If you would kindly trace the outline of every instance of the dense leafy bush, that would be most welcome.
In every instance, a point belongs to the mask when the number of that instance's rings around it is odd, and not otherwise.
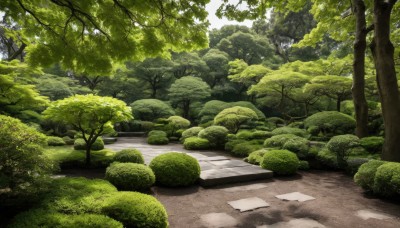
[[[295,174],[299,166],[299,160],[295,154],[289,151],[285,150],[272,150],[267,153],[264,154],[263,159],[261,163],[261,167],[272,171],[279,175],[290,175]]]
[[[51,136],[48,136],[47,139],[47,145],[52,146],[61,146],[66,145],[66,143],[63,139],[63,138]]]
[[[190,150],[197,150],[208,149],[210,146],[209,140],[197,137],[188,137],[190,138],[186,138],[184,142],[184,148]]]
[[[199,127],[193,127],[188,129],[187,129],[182,132],[182,135],[180,140],[182,141],[180,142],[184,142],[186,138],[193,137],[197,137],[200,131],[204,129],[205,128]]]
[[[171,152],[169,153],[163,154],[156,157],[152,160],[149,166],[153,171],[156,177],[156,182],[162,185],[174,187],[177,186],[187,186],[192,184],[196,182],[200,175],[200,167],[198,161],[194,158],[186,154],[181,153],[177,152]]]
[[[300,160],[302,161],[299,161],[299,165],[298,169],[301,170],[308,170],[310,169],[309,162],[304,160]]]
[[[287,127],[282,127],[274,129],[271,133],[274,135],[291,134],[306,138],[309,136],[308,132],[306,130],[297,128]]]
[[[400,163],[394,162],[389,162],[387,163],[382,165],[378,167],[375,176],[373,190],[374,193],[385,197],[390,197],[398,195],[400,195]]]
[[[251,164],[257,165],[261,165],[260,164],[263,159],[264,154],[268,152],[268,150],[264,149],[260,149],[262,150],[256,150],[258,151],[251,152],[247,158],[247,162]]]
[[[264,139],[264,140],[273,136],[274,135],[270,132],[268,131],[264,131],[259,130],[255,131],[252,134],[251,138],[254,139]]]
[[[360,145],[370,153],[379,153],[383,150],[382,149],[384,142],[384,138],[382,137],[373,136],[371,137],[367,137],[360,139]]]
[[[239,131],[236,135],[236,137],[237,139],[250,140],[253,138],[253,132],[248,130],[243,130]]]
[[[144,159],[142,154],[139,150],[135,149],[124,149],[120,151],[114,156],[114,161],[118,162],[129,163],[133,163],[144,164]]]
[[[286,142],[284,144],[282,148],[290,151],[296,153],[299,158],[305,158],[308,156],[309,148],[310,148],[308,139],[303,138],[297,138],[293,139],[290,139]]]
[[[74,149],[77,150],[85,150],[86,148],[86,143],[83,138],[79,138],[75,140],[74,145]],[[100,138],[97,138],[95,142],[92,144],[91,149],[91,150],[96,151],[96,150],[100,150],[104,149],[104,144],[103,140],[99,137]]]
[[[326,149],[319,150],[316,156],[317,161],[321,164],[323,168],[330,169],[338,169],[339,167],[336,154]]]
[[[210,143],[210,147],[217,148],[223,148],[224,145],[226,141],[226,137],[227,137],[229,131],[224,127],[220,126],[210,126],[200,131],[198,136],[201,138],[207,139]]]
[[[65,136],[62,138],[66,145],[73,145],[75,140],[69,137],[69,136]]]
[[[249,154],[253,152],[261,149],[262,147],[262,145],[258,145],[250,142],[244,142],[239,144],[238,144],[234,146],[231,152],[234,156],[242,157],[246,157],[250,155]]]
[[[104,227],[122,228],[123,224],[107,216],[103,215],[94,214],[90,214],[68,215],[59,213],[52,211],[48,211],[41,209],[34,209],[20,214],[15,217],[9,227],[12,228],[33,227],[54,228],[54,227],[61,228],[79,227],[81,228]]]
[[[167,119],[168,123],[168,125],[167,126],[170,132],[169,133],[170,136],[175,136],[176,132],[177,131],[181,129],[187,129],[190,125],[191,124],[190,121],[182,117],[178,116],[172,116]]]
[[[144,194],[135,192],[119,192],[113,194],[104,201],[104,205],[101,211],[108,216],[123,223],[124,227],[129,227],[146,228],[151,227],[164,228],[168,227],[168,216],[166,211],[162,204],[155,198],[149,195]]]
[[[353,135],[337,135],[339,136],[335,136],[330,139],[326,146],[328,150],[336,154],[339,167],[344,168],[346,165],[346,161],[348,156],[351,151],[351,149],[359,145],[359,139],[357,136]]]
[[[230,132],[235,133],[239,130],[242,125],[247,123],[251,121],[256,121],[258,118],[257,114],[252,110],[248,108],[237,106],[229,108],[223,110],[215,116],[214,121],[215,125],[220,125],[226,127]]]
[[[233,139],[235,140],[231,140],[226,143],[224,147],[224,150],[230,152],[232,151],[235,145],[246,142],[246,140],[240,139]]]
[[[5,206],[9,204],[17,204],[11,200],[21,200],[21,203],[25,200],[30,200],[35,193],[45,187],[45,183],[48,179],[48,176],[54,168],[54,164],[45,156],[43,156],[43,147],[46,142],[46,138],[43,134],[39,133],[34,129],[29,127],[18,120],[7,116],[0,115],[0,188],[7,191],[0,191],[0,205]]]
[[[134,118],[139,120],[152,121],[159,118],[167,118],[174,115],[174,111],[171,106],[160,100],[156,99],[141,99],[143,100],[138,100],[132,103],[131,105]]]
[[[348,175],[354,176],[358,171],[361,165],[368,162],[371,159],[365,158],[349,158],[347,161],[347,166],[345,170]]]
[[[285,143],[290,140],[301,140],[302,138],[298,136],[291,134],[283,134],[281,135],[277,135],[267,139],[264,142],[264,147],[278,148],[282,148]]]
[[[167,134],[166,132],[157,130],[154,130],[149,132],[147,140],[148,144],[155,145],[164,145],[169,143],[169,138],[168,140]]]
[[[266,120],[269,123],[271,123],[276,127],[280,125],[285,125],[285,121],[281,118],[277,117],[271,117]]]
[[[167,137],[167,133],[163,131],[157,130],[153,130],[148,133],[149,138],[151,136],[156,136],[154,135],[160,136]]]
[[[348,115],[335,111],[326,111],[322,112],[319,112],[309,117],[304,121],[305,127],[311,134],[316,135],[321,132],[325,135],[329,135],[330,136],[340,134],[353,133],[355,126],[355,122],[354,118]]]
[[[62,168],[67,168],[74,167],[72,168],[81,167],[88,167],[85,163],[85,151],[81,150],[74,150],[73,148],[66,146],[61,147],[54,147],[45,149],[45,154],[58,164]],[[105,168],[114,161],[115,152],[109,149],[105,149],[98,151],[91,151],[91,161],[90,168]]]
[[[120,190],[141,191],[149,189],[155,182],[155,177],[153,171],[148,167],[146,165],[133,163],[113,163],[107,168],[105,178],[118,188]]]

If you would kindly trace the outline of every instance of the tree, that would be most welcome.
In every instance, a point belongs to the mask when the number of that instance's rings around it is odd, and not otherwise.
[[[176,80],[171,86],[169,90],[169,97],[172,103],[176,105],[181,105],[183,112],[183,116],[185,119],[189,119],[189,113],[191,104],[196,101],[200,101],[206,99],[211,95],[211,91],[209,86],[203,81],[199,78],[194,77],[190,76],[186,76]]]
[[[86,144],[86,165],[89,166],[91,162],[90,155],[91,147],[99,136],[103,134],[106,128],[113,128],[113,124],[119,122],[127,121],[132,118],[131,109],[123,102],[117,99],[109,97],[101,97],[90,94],[88,95],[77,95],[54,102],[43,112],[45,117],[54,121],[74,126],[78,130],[79,130]]]
[[[48,65],[58,62],[66,68],[71,69],[75,72],[84,72],[90,75],[97,73],[101,75],[109,73],[112,69],[112,63],[129,60],[140,60],[145,57],[170,56],[170,50],[175,51],[191,50],[207,45],[207,14],[205,7],[207,0],[159,1],[139,1],[111,0],[103,1],[91,0],[83,1],[61,0],[18,0],[14,1],[0,1],[0,11],[4,13],[5,20],[11,24],[17,24],[24,30],[20,34],[27,46],[27,60],[34,65]]]
[[[254,111],[249,108],[242,107],[238,106],[236,106],[229,108],[225,109],[216,115],[214,119],[214,124],[223,126],[225,127],[233,133],[236,134],[242,125],[249,122],[250,121],[254,121],[258,119],[257,115]]]
[[[210,49],[202,58],[202,59],[207,65],[209,70],[208,71],[201,74],[202,79],[208,83],[211,89],[213,89],[216,85],[224,83],[228,74],[228,68],[229,56],[228,54],[217,49]]]
[[[208,68],[205,62],[201,59],[197,53],[193,52],[187,53],[189,52],[183,52],[179,53],[173,53],[172,56],[173,64],[173,68],[172,70],[175,77],[176,78],[180,78],[186,76],[199,76],[204,72],[208,71]]]
[[[159,118],[167,118],[174,115],[175,113],[173,109],[166,103],[160,100],[154,99],[141,99],[143,100],[138,100],[134,102],[130,105],[132,109],[134,118],[136,119],[148,121],[153,121]]]

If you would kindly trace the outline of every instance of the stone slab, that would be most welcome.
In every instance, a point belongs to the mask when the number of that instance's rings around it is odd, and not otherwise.
[[[248,185],[233,187],[221,189],[224,191],[228,192],[232,192],[245,191],[256,190],[264,188],[268,187],[267,186],[266,184],[250,184],[252,185]]]
[[[323,228],[327,227],[317,221],[314,220],[309,218],[300,218],[298,219],[293,219],[287,222],[279,222],[274,224],[268,225],[257,226],[256,228]]]
[[[368,209],[363,209],[365,210],[360,210],[356,212],[356,215],[364,220],[370,219],[371,218],[381,220],[391,219],[394,218],[394,217],[388,214],[372,210]]]
[[[223,168],[230,168],[246,166],[250,166],[252,165],[243,161],[237,160],[221,160],[219,161],[212,161],[208,162],[216,166]]]
[[[224,156],[213,156],[211,157],[206,157],[197,159],[200,161],[217,161],[224,160],[228,160],[230,159]]]
[[[227,203],[235,209],[240,210],[240,212],[242,212],[254,210],[260,208],[268,207],[270,206],[268,203],[261,199],[257,197],[250,197],[252,198],[247,198],[234,201],[230,201]]]
[[[290,201],[294,201],[305,202],[305,201],[314,200],[315,198],[311,196],[306,195],[299,192],[294,192],[290,193],[281,195],[276,195],[275,197],[279,199]]]
[[[221,184],[234,183],[243,182],[252,180],[267,179],[273,177],[273,172],[268,170],[263,169],[257,166],[247,166],[231,168],[213,169],[202,171],[200,175],[200,185],[204,187],[217,185]]]
[[[200,218],[203,224],[204,225],[209,228],[219,228],[230,227],[234,227],[238,225],[238,221],[236,219],[229,215],[225,213],[211,213],[202,215],[201,216]]]

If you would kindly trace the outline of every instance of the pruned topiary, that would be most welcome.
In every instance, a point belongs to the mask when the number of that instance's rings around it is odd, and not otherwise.
[[[200,131],[198,135],[201,138],[207,139],[210,143],[210,147],[215,148],[223,148],[226,141],[227,136],[229,132],[225,127],[221,126],[210,126]]]
[[[201,150],[208,149],[210,146],[209,140],[197,137],[188,137],[190,138],[186,138],[184,142],[184,148],[188,150]]]
[[[356,123],[354,118],[346,114],[335,111],[325,111],[323,112],[319,112],[307,118],[304,122],[305,127],[311,134],[316,135],[321,132],[322,134],[330,136],[340,134],[353,133],[355,128]]]
[[[264,154],[263,159],[261,163],[261,167],[272,171],[279,175],[291,175],[296,173],[299,166],[299,160],[297,156],[292,152],[285,150],[272,150],[267,153]]]
[[[133,163],[113,163],[107,168],[105,178],[118,188],[119,190],[140,191],[146,190],[150,188],[155,182],[155,176],[152,170],[148,167],[146,165]]]
[[[139,150],[135,149],[124,149],[115,154],[114,159],[114,161],[118,162],[127,163],[133,163],[144,164],[144,159],[142,154]]]

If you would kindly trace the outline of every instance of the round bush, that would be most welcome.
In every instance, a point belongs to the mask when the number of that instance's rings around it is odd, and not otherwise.
[[[373,189],[376,171],[382,165],[386,163],[385,161],[377,160],[370,160],[370,161],[366,163],[361,165],[358,170],[354,177],[354,181],[360,186],[364,189],[370,191]]]
[[[246,142],[246,140],[240,139],[234,139],[236,140],[227,141],[229,142],[225,143],[224,150],[230,152],[232,151],[235,145]]]
[[[308,154],[309,148],[309,142],[307,139],[301,138],[298,138],[294,139],[290,139],[283,145],[282,149],[288,150],[292,152],[296,153],[299,158],[306,158]]]
[[[167,137],[167,133],[165,131],[157,130],[153,130],[148,133],[148,137],[153,136],[160,136]]]
[[[169,139],[166,137],[158,135],[152,135],[147,138],[147,143],[151,145],[165,145],[169,143]]]
[[[171,106],[164,102],[160,100],[156,99],[144,99],[140,100],[137,100],[131,104],[133,114],[134,118],[140,120],[153,121],[158,118],[167,118],[175,114]]]
[[[247,162],[251,164],[257,165],[261,165],[260,164],[263,158],[264,154],[268,152],[268,150],[264,149],[260,149],[262,150],[256,150],[258,151],[251,152],[247,158]]]
[[[127,163],[133,163],[144,164],[144,159],[141,152],[139,150],[135,149],[124,149],[114,155],[114,161],[118,162]]]
[[[90,214],[68,215],[59,213],[52,211],[48,211],[40,209],[29,210],[29,211],[18,214],[13,220],[13,221],[9,226],[10,228],[33,227],[37,227],[54,228],[52,227],[63,228],[78,227],[82,228],[103,227],[123,228],[123,224],[109,217],[104,215],[94,214]]]
[[[317,161],[321,164],[323,168],[332,169],[338,169],[339,167],[336,154],[326,149],[322,149],[317,152],[316,157]]]
[[[267,139],[264,142],[264,147],[278,148],[282,148],[285,143],[290,140],[301,140],[302,138],[298,136],[291,134],[283,134],[281,135],[277,135]]]
[[[207,139],[210,143],[210,146],[214,148],[223,148],[224,145],[226,141],[227,136],[229,132],[225,127],[219,126],[210,126],[200,131],[198,136],[201,138]]]
[[[156,182],[162,185],[174,187],[177,186],[187,186],[192,184],[196,182],[200,175],[200,167],[198,161],[194,158],[186,154],[181,153],[177,152],[168,152],[170,153],[163,154],[156,157],[152,160],[149,166],[153,171],[156,177]]]
[[[300,137],[307,138],[309,135],[307,131],[303,129],[296,128],[290,127],[282,127],[274,129],[271,133],[274,135],[291,134],[296,135]]]
[[[253,152],[261,149],[262,147],[261,145],[257,145],[253,144],[250,142],[243,142],[245,143],[241,143],[234,146],[231,152],[234,156],[242,157],[246,157],[250,155],[249,154]]]
[[[253,135],[253,132],[251,131],[246,130],[242,130],[240,131],[236,134],[236,138],[239,139],[243,139],[248,140],[252,139]]]
[[[252,137],[250,138],[255,139],[264,139],[264,140],[273,136],[273,134],[271,132],[267,131],[258,131],[260,130],[256,131],[252,133]]]
[[[354,129],[355,129],[356,123],[354,118],[346,114],[335,111],[326,111],[322,112],[319,112],[308,117],[304,122],[305,128],[311,133],[316,136],[320,131],[324,134],[340,134],[353,133]],[[308,129],[314,127],[312,131]],[[315,127],[319,128],[317,131]]]
[[[105,200],[102,212],[108,216],[123,223],[124,227],[148,228],[149,227],[165,228],[168,227],[168,216],[166,211],[163,205],[155,198],[149,195],[144,194],[135,192],[119,192],[113,194]]]
[[[371,159],[365,158],[352,158],[347,160],[347,166],[345,170],[348,175],[354,176],[358,171],[361,165],[366,163]]]
[[[79,138],[75,140],[74,145],[74,149],[77,150],[85,150],[86,148],[86,143],[83,138]],[[92,143],[91,150],[97,151],[95,150],[100,150],[104,149],[104,143],[103,141],[99,136],[93,144]]]
[[[133,163],[113,163],[106,169],[106,173],[105,178],[118,188],[118,189],[123,190],[140,191],[149,189],[155,182],[155,176],[152,170],[148,167],[146,165]]]
[[[66,145],[66,143],[63,139],[63,138],[51,136],[47,137],[47,142],[48,146],[61,146]]]
[[[388,162],[378,167],[375,176],[373,190],[374,193],[385,197],[392,197],[398,195],[400,195],[400,163],[394,162]]]
[[[309,162],[307,161],[301,160],[300,162],[299,160],[299,165],[298,169],[301,170],[308,170],[310,169],[309,164]]]
[[[208,149],[210,146],[209,141],[206,139],[201,138],[197,137],[188,137],[190,138],[186,138],[184,142],[184,148],[190,150],[199,150]]]
[[[285,150],[271,150],[263,156],[263,159],[261,163],[261,167],[272,171],[279,175],[290,175],[295,174],[299,166],[299,160],[297,156],[292,152]]]
[[[181,139],[181,143],[182,142],[186,141],[184,140],[190,137],[197,137],[200,131],[204,129],[205,128],[199,127],[194,127],[187,129],[182,132],[182,135],[180,141]]]
[[[330,139],[326,146],[328,150],[336,154],[339,167],[342,168],[346,166],[346,164],[347,156],[351,153],[351,149],[355,147],[359,146],[359,139],[357,136],[353,135],[337,135],[339,136],[335,136]]]
[[[61,139],[63,139],[66,145],[73,145],[75,140],[69,137],[70,136],[65,136]]]
[[[360,145],[370,153],[379,153],[383,150],[382,149],[384,142],[384,138],[382,137],[373,136],[371,137],[360,138]]]

